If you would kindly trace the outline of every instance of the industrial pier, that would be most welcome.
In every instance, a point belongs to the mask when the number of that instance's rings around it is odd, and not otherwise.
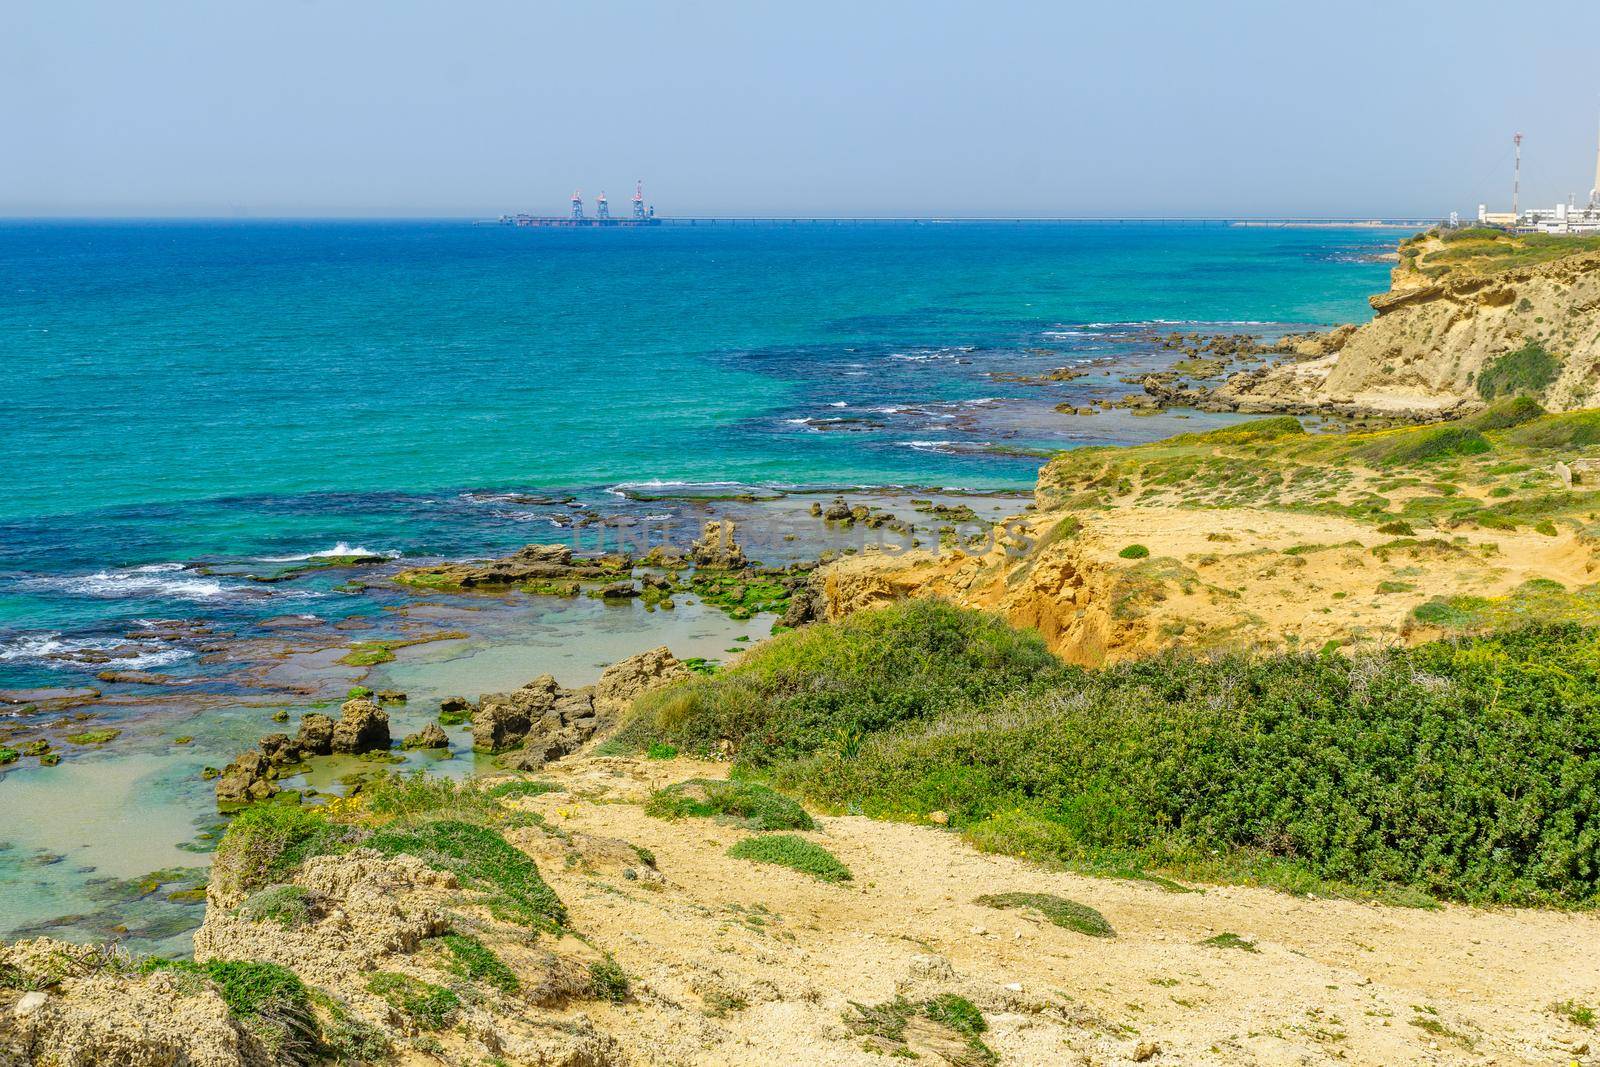
[[[636,185],[636,190],[631,202],[632,208],[630,217],[614,218],[610,215],[608,199],[602,191],[597,198],[595,216],[589,216],[585,212],[581,191],[573,193],[570,213],[565,216],[537,216],[525,214],[504,215],[498,220],[499,224],[520,227],[559,228],[626,227],[651,226],[660,224],[653,207],[645,208],[641,180]]]

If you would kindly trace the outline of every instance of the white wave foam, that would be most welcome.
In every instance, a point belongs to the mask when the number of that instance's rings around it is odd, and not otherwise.
[[[401,554],[397,551],[389,550],[374,551],[361,546],[353,547],[341,540],[330,548],[313,552],[295,555],[263,557],[256,557],[257,562],[301,562],[324,558],[351,556],[382,556],[388,558],[396,558]]]
[[[100,598],[159,597],[194,600],[212,600],[225,596],[228,591],[221,581],[211,578],[185,573],[186,569],[181,563],[161,563],[120,570],[102,571],[87,575],[41,578],[32,583],[70,593]]]
[[[38,662],[48,666],[71,666],[74,661],[91,662],[94,666],[139,669],[168,665],[194,657],[192,651],[167,645],[151,645],[109,638],[65,638],[56,632],[21,635],[7,642],[0,643],[0,661],[25,661]],[[97,655],[85,660],[78,660],[82,653],[112,654],[110,659],[100,659]]]

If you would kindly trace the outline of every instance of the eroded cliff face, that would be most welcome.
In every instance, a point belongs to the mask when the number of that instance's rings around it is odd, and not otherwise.
[[[1524,388],[1550,410],[1570,410],[1591,404],[1600,381],[1600,241],[1578,238],[1459,237],[1448,241],[1430,233],[1403,242],[1390,291],[1370,299],[1378,317],[1354,330],[1345,328],[1300,346],[1301,360],[1235,376],[1216,395],[1242,411],[1373,413],[1446,418],[1483,404],[1482,377],[1497,361],[1534,343],[1559,365],[1551,379]]]
[[[1036,629],[1062,659],[1091,666],[1175,647],[1212,651],[1268,651],[1421,641],[1486,625],[1513,625],[1528,618],[1596,622],[1596,544],[1589,517],[1600,496],[1591,481],[1567,482],[1561,477],[1600,453],[1595,412],[1537,417],[1511,428],[1480,432],[1467,422],[1342,435],[1307,434],[1293,419],[1280,418],[1128,448],[1085,449],[1062,453],[1044,467],[1031,511],[1002,524],[1011,535],[981,554],[961,551],[863,552],[816,571],[812,581],[823,616],[830,619],[906,597],[935,597],[996,613],[1017,626]]]

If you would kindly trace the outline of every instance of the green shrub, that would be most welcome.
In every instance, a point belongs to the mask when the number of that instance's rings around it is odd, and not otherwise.
[[[630,982],[622,968],[613,960],[609,958],[591,963],[589,969],[592,995],[598,998],[620,1003],[626,1000],[630,993]]]
[[[1450,457],[1486,453],[1494,447],[1481,432],[1459,423],[1445,423],[1376,435],[1367,443],[1356,448],[1355,455],[1375,466],[1410,466]]]
[[[472,980],[482,981],[508,994],[515,994],[520,988],[520,981],[514,972],[489,948],[476,938],[466,934],[450,933],[438,938],[451,957],[450,970],[454,973]]]
[[[1194,656],[1175,652],[1092,671],[1050,671],[1046,690],[969,678],[966,691],[989,696],[875,720],[853,760],[840,760],[834,738],[811,717],[802,728],[774,721],[786,742],[762,749],[771,783],[829,808],[883,817],[921,818],[938,809],[981,847],[1102,871],[1165,870],[1186,878],[1265,882],[1295,891],[1376,893],[1416,902],[1432,896],[1486,903],[1579,903],[1600,901],[1600,837],[1584,830],[1600,781],[1600,638],[1577,626],[1546,626],[1361,655]],[[809,658],[787,675],[778,703],[799,715],[816,707],[791,695],[835,684],[839,671],[874,680],[871,698],[880,707],[906,707],[927,692],[925,680],[907,675],[907,691],[897,692],[882,666],[894,659],[892,632],[914,626],[914,614],[879,612],[872,623],[884,636],[866,647],[825,625],[808,642]],[[713,735],[723,722],[717,686],[740,685],[737,668],[707,683],[702,702],[674,727],[685,735]],[[1451,601],[1420,611],[1471,619],[1486,605]],[[738,848],[781,848],[755,837]],[[996,672],[1007,679],[1013,661],[1002,657]]]
[[[367,980],[367,989],[384,1000],[419,1028],[427,1030],[441,1030],[451,1025],[462,1006],[459,997],[449,989],[395,972],[376,972]]]
[[[745,828],[758,831],[794,829],[811,830],[816,824],[797,802],[765,786],[753,782],[694,779],[667,787],[653,794],[645,808],[647,814],[662,818],[727,816],[740,821]]]
[[[1259,950],[1254,942],[1241,937],[1233,932],[1224,932],[1204,940],[1199,944],[1210,947],[1233,949],[1250,953],[1259,953]]]
[[[875,1037],[896,1046],[891,1054],[897,1058],[916,1058],[904,1043],[909,1019],[920,1016],[948,1028],[966,1040],[967,1054],[957,1059],[946,1053],[943,1058],[962,1067],[978,1067],[998,1062],[996,1055],[983,1041],[981,1036],[988,1028],[980,1010],[968,1000],[956,994],[946,993],[925,1001],[913,1002],[900,997],[872,1006],[850,1001],[851,1012],[844,1021],[855,1034]]]
[[[495,830],[450,819],[422,823],[413,827],[389,826],[376,831],[362,843],[387,855],[409,854],[434,867],[455,873],[465,887],[482,891],[493,914],[540,929],[559,931],[566,923],[566,908],[544,880],[533,860],[510,844]]]
[[[1514,445],[1534,449],[1567,449],[1600,443],[1600,410],[1582,410],[1544,416],[1513,428],[1505,432],[1505,439]]]
[[[312,909],[309,894],[304,888],[294,885],[275,885],[259,891],[248,898],[240,906],[240,915],[252,922],[273,921],[286,928],[300,927],[309,924],[312,918]]]
[[[1543,409],[1532,397],[1521,395],[1496,400],[1482,411],[1462,420],[1462,424],[1479,431],[1501,430],[1524,424],[1545,414]]]
[[[1037,634],[1020,632],[992,617],[932,601],[918,600],[855,615],[836,625],[803,628],[777,637],[747,653],[737,666],[643,695],[623,733],[639,748],[658,740],[708,752],[723,738],[733,742],[741,764],[752,765],[804,754],[852,729],[867,735],[902,722],[925,719],[945,710],[1005,693],[1040,687],[1072,671],[1053,656]]]
[[[1120,558],[1129,559],[1141,559],[1146,558],[1150,555],[1150,551],[1146,546],[1139,544],[1130,544],[1122,549],[1118,554]]]
[[[646,750],[647,758],[655,760],[665,760],[675,758],[679,752],[677,746],[658,742],[650,744]]]
[[[565,788],[554,783],[533,779],[504,781],[491,786],[485,791],[489,796],[501,800],[538,796],[553,792],[563,792]]]
[[[747,838],[736,843],[728,851],[729,856],[755,862],[784,866],[810,875],[824,882],[841,882],[851,880],[852,876],[849,870],[828,850],[792,834],[775,834]]]
[[[1529,341],[1521,348],[1490,361],[1477,376],[1476,383],[1480,395],[1485,399],[1491,400],[1498,397],[1541,393],[1560,374],[1561,362],[1536,341]]]
[[[978,897],[974,903],[996,908],[1031,908],[1040,912],[1055,925],[1094,937],[1115,937],[1115,931],[1101,913],[1090,907],[1068,899],[1044,893],[1012,892]]]
[[[226,893],[240,892],[248,893],[266,886],[285,882],[296,867],[310,856],[333,850],[336,844],[350,838],[355,831],[332,823],[319,811],[284,805],[261,804],[248,807],[233,818],[216,850],[211,873],[212,883]]]
[[[20,758],[20,754],[17,750],[4,746],[0,746],[0,765],[16,762]]]

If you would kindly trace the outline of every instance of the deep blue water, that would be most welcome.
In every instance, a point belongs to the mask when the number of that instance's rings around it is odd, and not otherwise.
[[[1055,403],[1131,391],[1116,376],[1163,361],[1148,338],[1154,328],[1272,330],[1366,318],[1365,296],[1384,287],[1393,231],[1101,225],[854,227],[528,231],[456,223],[6,223],[0,235],[0,686],[38,683],[56,671],[38,643],[138,619],[214,612],[243,587],[171,567],[180,562],[310,553],[342,543],[411,554],[463,554],[537,539],[550,510],[469,491],[566,489],[600,505],[617,483],[734,482],[750,485],[905,485],[1008,489],[1032,485],[1038,458],[995,453],[994,447],[1064,447],[1162,437],[1195,422],[1056,415]],[[1110,357],[1117,362],[1073,383],[1034,387],[988,377]],[[249,603],[268,613],[293,609],[256,588]]]

